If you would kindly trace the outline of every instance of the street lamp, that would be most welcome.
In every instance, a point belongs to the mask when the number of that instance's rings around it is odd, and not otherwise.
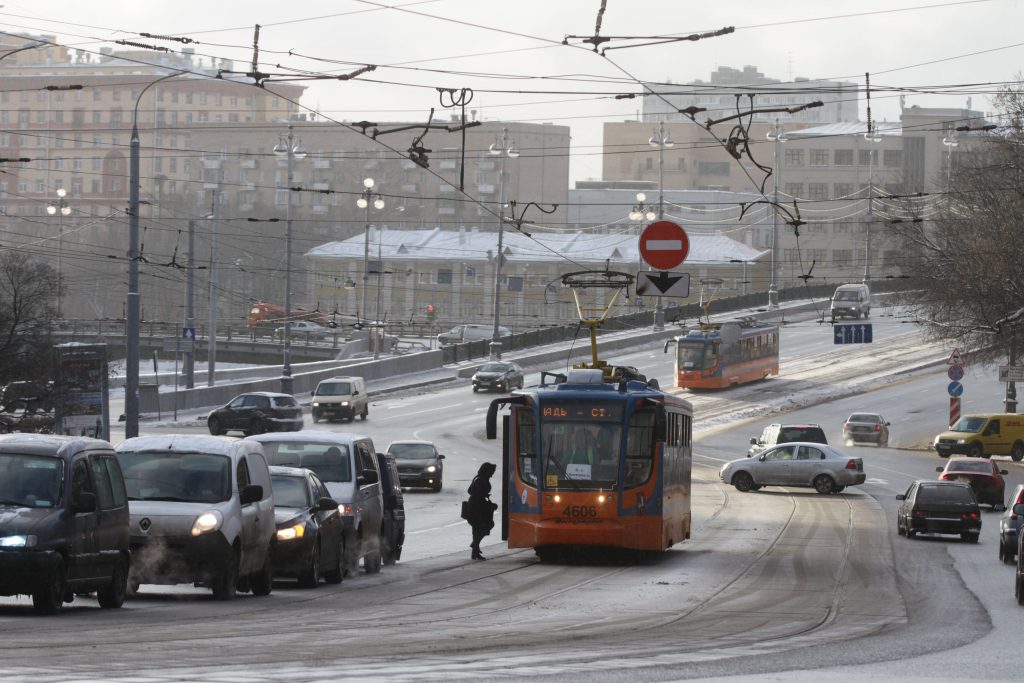
[[[503,257],[503,235],[505,196],[505,158],[517,158],[521,154],[515,146],[508,146],[508,133],[507,128],[503,128],[500,146],[496,142],[489,146],[489,155],[500,157],[499,168],[499,199],[497,252],[495,260],[493,325],[492,338],[489,349],[489,356],[491,360],[498,360],[501,356],[501,347],[499,331],[500,315],[500,274]]]
[[[951,158],[953,149],[959,145],[958,138],[955,131],[950,129],[947,135],[943,138],[942,142],[947,151],[946,158],[946,191],[949,192],[949,188],[952,160]]]
[[[784,132],[780,130],[777,118],[773,130],[767,131],[767,139],[774,143],[774,168],[773,181],[774,191],[773,204],[774,202],[771,248],[771,273],[768,294],[768,308],[778,308],[778,301],[779,295],[776,277],[778,258],[777,254],[778,238],[779,184],[781,169],[779,161],[779,145],[786,140]]]
[[[871,238],[872,224],[874,220],[873,209],[873,171],[875,154],[873,149],[869,146],[868,201],[868,209],[865,218],[865,229],[866,233],[865,244],[865,264],[864,273],[862,281],[864,285],[870,285],[871,275]],[[876,143],[881,141],[881,138],[870,123],[868,129],[863,138],[870,143]]]
[[[149,88],[162,81],[181,75],[186,71],[177,71],[152,81],[143,87],[136,99],[133,110],[130,143],[129,188],[129,210],[128,289],[126,300],[126,360],[125,383],[125,438],[138,437],[139,403],[138,391],[139,377],[139,360],[141,313],[139,286],[140,234],[139,236],[140,142],[138,127],[138,110],[143,95]]]
[[[630,220],[636,221],[640,221],[645,218],[649,221],[653,221],[657,215],[650,204],[645,204],[646,198],[646,194],[639,191],[636,195],[637,204],[633,206],[628,215]]]
[[[379,193],[374,194],[375,179],[368,177],[363,180],[364,189],[356,201],[357,206],[365,210],[364,254],[363,265],[362,299],[359,314],[365,318],[367,309],[368,260],[369,248],[370,214],[371,203],[376,210],[382,210],[385,206],[385,201]],[[373,334],[374,358],[378,357],[379,340],[377,336],[376,326],[371,334]],[[378,261],[377,272],[377,288],[379,294],[380,284],[380,274],[381,266]],[[374,327],[379,321],[375,316]],[[377,314],[379,317],[379,302]]]
[[[653,134],[649,140],[649,144],[658,148],[659,156],[659,175],[658,184],[659,190],[658,211],[657,220],[663,220],[664,216],[663,173],[665,148],[674,146],[674,141],[666,134],[663,121],[661,121],[657,132]],[[656,300],[656,304],[654,312],[653,331],[659,331],[664,328],[663,319],[662,297],[658,296]]]
[[[61,317],[61,293],[63,288],[61,274],[62,276],[62,256],[63,234],[63,218],[71,214],[72,210],[66,199],[66,190],[63,188],[58,188],[56,192],[58,199],[56,203],[52,203],[47,206],[46,210],[49,215],[59,214],[58,250],[57,273],[56,316],[59,320]]]
[[[291,319],[292,273],[292,205],[293,160],[306,158],[306,152],[301,146],[294,143],[293,138],[293,127],[290,122],[287,127],[287,136],[278,143],[273,149],[274,155],[287,157],[287,185],[286,226],[286,257],[285,314],[283,354],[283,363],[281,381],[281,392],[288,394],[293,394],[293,382],[290,355]]]

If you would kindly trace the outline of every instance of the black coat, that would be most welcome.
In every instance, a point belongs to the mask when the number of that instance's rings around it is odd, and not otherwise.
[[[469,498],[467,507],[469,514],[467,520],[476,533],[488,534],[494,525],[494,513],[498,506],[490,500],[491,485],[490,478],[496,470],[496,466],[490,463],[484,463],[468,488]]]

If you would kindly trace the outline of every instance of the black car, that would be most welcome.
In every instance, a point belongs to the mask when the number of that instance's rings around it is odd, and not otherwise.
[[[383,495],[384,508],[381,537],[382,547],[381,554],[384,564],[395,564],[400,558],[405,535],[405,521],[404,498],[401,489],[398,470],[394,457],[385,453],[376,453],[381,478],[380,482]]]
[[[1012,564],[1017,556],[1018,538],[1021,528],[1024,523],[1024,485],[1018,485],[1015,489],[1007,502],[1006,509],[1000,520],[999,535],[999,559],[1008,564]]]
[[[342,518],[336,501],[332,499],[326,487],[312,471],[303,468],[271,466],[270,470],[277,532],[271,547],[271,553],[275,576],[296,577],[301,587],[315,588],[322,576],[328,583],[341,583],[344,574],[343,560],[344,556]]]
[[[101,608],[120,608],[126,597],[129,567],[130,514],[123,475],[110,443],[89,438],[32,434],[0,435],[0,595],[29,594],[38,613],[52,614],[79,595],[95,591]]]
[[[748,450],[748,458],[757,455],[767,448],[785,443],[804,442],[827,444],[827,439],[824,432],[818,424],[784,424],[774,423],[766,426],[759,437],[751,437],[750,442],[751,446]]]
[[[897,512],[897,532],[910,538],[919,533],[959,534],[965,542],[978,542],[982,523],[979,504],[971,487],[966,483],[943,481],[919,481],[912,484],[905,493],[897,496],[902,502]]]
[[[443,483],[443,461],[445,456],[439,453],[434,444],[428,441],[408,440],[392,442],[387,449],[387,453],[395,458],[402,487],[424,487],[429,488],[436,492],[441,492]]]
[[[482,390],[507,391],[517,388],[524,388],[524,374],[522,368],[517,363],[495,361],[486,363],[476,371],[472,378],[472,387],[474,392]]]
[[[253,392],[239,395],[224,406],[211,411],[207,420],[209,430],[212,435],[221,435],[233,430],[241,431],[245,436],[277,431],[300,431],[304,424],[301,407],[296,399],[288,394],[265,392]]]

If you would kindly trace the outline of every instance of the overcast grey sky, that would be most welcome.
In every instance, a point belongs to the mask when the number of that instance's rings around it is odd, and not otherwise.
[[[302,104],[337,120],[425,120],[432,105],[440,110],[437,88],[472,88],[478,119],[546,122],[571,126],[573,138],[572,180],[600,177],[601,123],[635,117],[640,100],[614,100],[614,93],[639,91],[633,80],[685,82],[706,79],[716,67],[753,65],[769,77],[787,80],[798,77],[863,81],[865,72],[871,72],[873,115],[879,119],[898,120],[898,94],[885,89],[908,87],[906,104],[927,107],[964,107],[970,95],[974,109],[991,110],[990,92],[1024,70],[1024,14],[1020,0],[861,0],[857,2],[685,2],[681,0],[607,0],[601,20],[601,36],[679,36],[735,26],[735,33],[706,40],[612,50],[601,56],[575,40],[561,44],[566,35],[594,36],[601,0],[391,0],[387,3],[363,0],[306,0],[300,3],[260,0],[154,2],[150,0],[40,0],[7,2],[0,9],[0,24],[8,31],[51,34],[66,45],[97,51],[121,38],[181,49],[183,44],[139,37],[142,32],[191,38],[198,56],[234,59],[238,70],[246,70],[252,57],[253,26],[260,23],[261,69],[280,73],[297,70],[337,75],[370,63],[381,67],[355,81],[310,81]]]

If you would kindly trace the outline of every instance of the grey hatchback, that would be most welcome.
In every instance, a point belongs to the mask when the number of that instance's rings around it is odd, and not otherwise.
[[[720,478],[724,483],[732,485],[741,492],[756,491],[766,485],[813,487],[820,494],[839,493],[847,486],[862,484],[866,479],[861,458],[850,458],[832,446],[809,442],[795,442],[781,445],[767,449],[756,457],[749,456],[726,463],[720,471]]]

